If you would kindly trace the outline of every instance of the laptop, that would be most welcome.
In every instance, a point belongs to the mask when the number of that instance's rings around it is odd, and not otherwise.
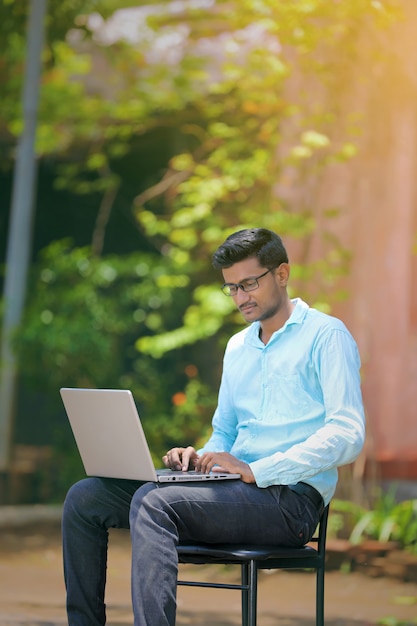
[[[60,393],[84,467],[86,475],[166,483],[171,482],[221,481],[240,478],[240,474],[221,472],[204,473],[193,471],[175,471],[168,469],[155,469],[133,396],[129,390],[61,388]]]

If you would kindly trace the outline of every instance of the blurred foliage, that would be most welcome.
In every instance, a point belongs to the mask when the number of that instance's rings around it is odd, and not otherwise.
[[[417,499],[410,499],[399,502],[395,496],[395,486],[386,492],[381,491],[371,507],[367,508],[349,501],[334,499],[332,503],[332,513],[338,521],[338,532],[347,532],[350,540],[353,545],[359,544],[368,539],[377,540],[382,542],[395,541],[399,543],[400,547],[414,553],[417,553],[417,542],[416,538],[417,526]]]
[[[343,95],[353,76],[359,81],[358,42],[396,17],[395,1],[261,0],[171,2],[49,1],[37,140],[38,157],[54,163],[56,188],[71,191],[77,211],[77,195],[99,198],[90,247],[81,249],[67,241],[52,242],[33,265],[24,322],[16,337],[24,380],[52,395],[60,385],[130,387],[144,408],[151,447],[159,453],[172,443],[192,443],[209,425],[219,379],[221,355],[227,337],[243,324],[241,318],[218,288],[219,279],[210,266],[211,253],[231,231],[261,225],[302,243],[301,263],[293,265],[293,282],[298,294],[324,309],[346,294],[335,289],[340,276],[348,271],[349,253],[332,233],[331,224],[341,207],[318,207],[315,192],[323,173],[355,156],[360,123],[359,112],[343,110]],[[3,89],[0,123],[1,167],[10,169],[22,122],[19,100],[24,71],[26,3],[4,1],[0,13],[0,77]],[[147,243],[146,250],[120,257],[106,250],[105,235],[113,205],[125,182],[123,166],[130,157],[133,142],[140,142],[157,130],[171,142],[170,157],[162,168],[145,176],[138,168],[136,197],[130,215]],[[308,251],[319,224],[326,251],[322,258],[311,261]],[[129,29],[116,36],[118,8],[130,6]]]
[[[179,291],[188,286],[190,281],[186,274],[173,273],[164,262],[143,254],[132,254],[126,259],[120,256],[92,257],[89,248],[72,248],[69,241],[59,241],[51,244],[40,256],[39,269],[34,284],[36,297],[30,301],[26,310],[26,323],[20,332],[18,342],[25,357],[25,367],[32,367],[34,384],[40,385],[44,370],[49,372],[48,384],[54,389],[66,381],[86,386],[107,386],[114,378],[115,372],[124,372],[123,355],[138,335],[154,329],[155,325],[163,329],[181,322],[177,317],[182,311],[171,306]],[[165,312],[163,316],[158,311],[163,307]],[[42,336],[42,346],[38,344]]]

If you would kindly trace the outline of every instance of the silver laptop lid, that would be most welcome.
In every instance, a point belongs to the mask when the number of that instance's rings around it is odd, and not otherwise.
[[[148,481],[157,481],[155,469],[132,394],[129,390],[92,389],[61,388],[60,392],[83,464],[87,475]]]

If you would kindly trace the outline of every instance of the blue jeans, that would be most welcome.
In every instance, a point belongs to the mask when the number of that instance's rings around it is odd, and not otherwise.
[[[62,525],[63,537],[64,572],[67,591],[67,612],[69,626],[103,626],[106,621],[104,598],[105,594],[108,534],[109,527],[130,528],[132,545],[132,576],[131,590],[135,626],[175,626],[176,612],[176,587],[178,564],[176,547],[179,541],[224,542],[300,546],[309,541],[319,521],[319,512],[308,497],[295,493],[285,486],[262,488],[238,480],[210,483],[159,484],[100,478],[87,478],[75,484],[69,491],[64,505]]]

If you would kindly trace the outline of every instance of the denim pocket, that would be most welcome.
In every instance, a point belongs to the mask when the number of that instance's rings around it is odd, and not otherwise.
[[[288,537],[291,538],[291,544],[295,547],[302,546],[309,542],[314,533],[319,521],[319,514],[314,504],[305,496],[296,493],[286,486],[282,486],[280,490],[279,505],[287,523],[287,527]]]

